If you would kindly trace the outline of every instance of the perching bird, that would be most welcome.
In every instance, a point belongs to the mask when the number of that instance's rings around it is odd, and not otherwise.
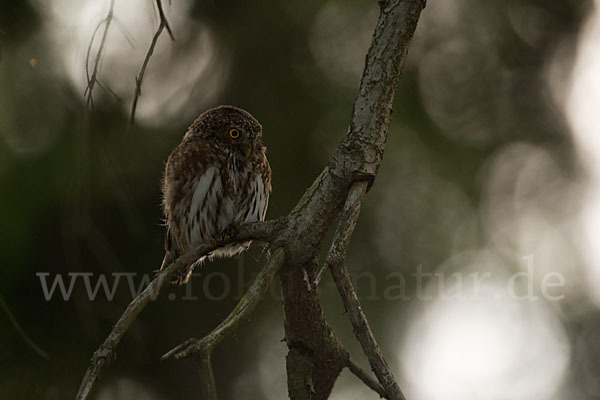
[[[271,170],[266,155],[266,149],[261,140],[262,126],[249,112],[233,106],[219,106],[200,115],[189,128],[181,142],[171,153],[166,164],[162,186],[164,211],[167,229],[165,240],[165,255],[161,269],[167,266],[184,253],[203,243],[217,243],[236,232],[241,224],[264,220],[271,190]],[[180,284],[187,282],[195,266],[201,263],[208,257],[224,257],[236,255],[249,247],[250,242],[227,245],[198,260],[181,272],[176,280]]]

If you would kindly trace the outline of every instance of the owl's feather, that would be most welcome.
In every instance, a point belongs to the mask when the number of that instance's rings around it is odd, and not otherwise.
[[[182,141],[174,150],[167,161],[163,183],[163,206],[168,230],[165,239],[165,256],[161,269],[168,265],[181,255],[198,245],[221,240],[224,236],[244,223],[264,220],[271,189],[271,170],[265,154],[266,150],[260,139],[261,130],[253,138],[251,128],[247,128],[249,137],[244,145],[251,149],[248,155],[236,142],[229,143],[217,136],[230,125],[239,126],[252,123],[260,128],[258,122],[246,112],[239,117],[238,109],[226,110],[220,125],[211,114],[210,124],[199,122],[204,116],[217,108],[205,113],[192,125]],[[209,256],[202,257],[183,271],[177,279],[178,283],[185,283],[191,275],[193,268],[209,258],[232,256],[248,248],[251,242],[231,244],[213,251]]]

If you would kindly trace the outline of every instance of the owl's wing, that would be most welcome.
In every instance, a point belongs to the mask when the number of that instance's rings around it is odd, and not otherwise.
[[[178,251],[174,244],[170,229],[167,225],[167,231],[165,235],[164,241],[165,255],[162,262],[160,270],[162,270],[172,263],[178,256]]]
[[[196,177],[200,176],[205,172],[209,165],[215,164],[215,160],[216,156],[209,143],[202,139],[193,137],[184,140],[173,150],[168,159],[165,169],[162,188],[163,196],[163,207],[167,219],[175,206],[189,193],[192,183]]]
[[[259,220],[263,221],[265,218],[269,200],[269,197],[272,189],[271,182],[271,168],[265,153],[266,149],[263,148],[262,161],[261,165],[259,169],[260,178],[262,185],[260,185],[260,192],[258,195]]]
[[[190,193],[193,189],[194,182],[211,170],[207,166],[214,161],[209,145],[203,139],[191,138],[185,140],[173,150],[166,164],[162,187],[163,197],[163,207],[167,229],[164,242],[165,254],[161,268],[163,269],[180,256],[187,245],[187,242],[180,231],[183,222],[182,218],[187,217],[181,211],[189,208],[190,204],[184,204],[191,201]]]

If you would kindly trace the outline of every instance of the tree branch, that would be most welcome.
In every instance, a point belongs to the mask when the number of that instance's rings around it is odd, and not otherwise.
[[[336,229],[332,243],[325,262],[319,271],[315,280],[314,286],[318,286],[323,272],[331,266],[344,263],[348,247],[357,222],[360,211],[361,201],[367,189],[368,181],[360,181],[354,183],[350,189],[347,196],[339,223]]]
[[[211,360],[211,351],[205,348],[201,348],[196,354],[194,358],[199,376],[202,396],[202,400],[218,400],[215,381]]]
[[[177,346],[163,355],[162,360],[173,358],[178,359],[195,356],[200,376],[204,400],[216,400],[216,386],[210,360],[211,354],[215,346],[234,333],[238,326],[244,319],[248,319],[255,308],[263,298],[272,281],[284,264],[286,257],[283,248],[276,248],[266,265],[261,271],[231,313],[214,329],[207,335],[201,339],[190,339]]]
[[[213,400],[217,398],[210,358],[213,347],[233,332],[242,320],[250,314],[259,302],[269,284],[285,263],[280,275],[283,298],[286,338],[289,351],[286,361],[288,376],[288,393],[292,400],[320,400],[328,397],[341,370],[346,366],[379,394],[382,390],[389,400],[404,400],[403,396],[381,353],[362,310],[344,264],[345,255],[359,212],[361,200],[377,173],[383,157],[394,96],[411,39],[424,4],[424,0],[382,0],[380,15],[366,59],[365,67],[348,132],[332,156],[327,166],[301,198],[282,225],[272,221],[273,232],[261,236],[271,240],[275,252],[240,302],[228,317],[202,340],[191,339],[170,351],[162,358],[195,356],[206,399]],[[341,345],[325,319],[317,291],[312,289],[310,283],[317,276],[318,256],[328,229],[340,213],[341,217],[326,263],[330,268],[350,316],[355,332],[379,382],[379,388],[370,377],[348,361],[348,353]],[[80,388],[77,399],[87,399],[101,372],[114,356],[116,345],[133,321],[158,290],[175,274],[181,263],[194,260],[214,249],[209,245],[181,258],[161,272],[148,288],[130,304],[105,342],[96,352]],[[136,86],[130,119],[132,125],[145,71],[160,35],[165,28],[171,34],[160,0],[156,0],[161,20],[136,80]],[[261,239],[248,233],[246,237],[237,236],[236,240]]]
[[[304,267],[310,276],[314,276],[317,257],[328,229],[348,198],[347,205],[331,251],[330,262],[343,258],[357,217],[360,199],[376,175],[381,164],[387,138],[393,100],[410,43],[424,4],[421,0],[388,0],[379,2],[381,10],[367,57],[358,95],[354,104],[350,126],[348,132],[332,156],[327,166],[300,200],[290,215],[290,223],[283,237],[289,240],[286,246],[292,265],[281,273],[286,335],[289,351],[287,359],[288,389],[291,400],[326,399],[337,377],[338,367],[330,358],[309,357],[305,354],[336,354],[336,341],[326,339],[332,336],[330,328],[324,319],[318,297],[304,285],[303,276],[297,270]],[[356,330],[361,331],[359,338],[380,383],[390,399],[398,400],[404,398],[377,346],[352,287],[348,285],[340,268],[331,268],[340,284],[341,291],[350,310],[360,311],[350,315]],[[312,387],[311,382],[319,382],[315,386],[316,393]],[[352,193],[347,193],[352,185]]]
[[[166,29],[172,41],[175,41],[175,37],[170,27],[168,20],[165,15],[161,0],[156,0],[156,3],[160,19],[160,23],[163,24]]]
[[[331,270],[334,280],[350,318],[355,336],[360,343],[379,382],[390,400],[406,400],[380,350],[370,327],[367,319],[363,312],[345,264],[345,255],[360,212],[361,202],[367,188],[367,181],[354,183],[348,194],[339,224],[334,235],[334,239],[326,259],[323,269],[327,267]]]
[[[374,379],[365,371],[362,369],[349,358],[347,366],[349,370],[367,386],[377,393],[381,398],[389,399],[389,398],[379,383]]]
[[[91,394],[94,387],[104,370],[111,362],[115,358],[116,348],[123,336],[140,313],[150,302],[156,299],[160,291],[166,283],[170,283],[178,272],[187,265],[221,246],[238,241],[257,240],[269,241],[275,234],[283,220],[269,221],[252,223],[243,225],[234,239],[218,245],[208,244],[201,245],[180,257],[166,268],[159,272],[152,282],[135,298],[129,304],[102,345],[97,349],[91,359],[90,364],[82,380],[76,399],[81,400],[90,399]]]
[[[141,95],[141,87],[146,69],[153,54],[158,40],[164,29],[166,29],[172,41],[176,41],[163,9],[162,2],[161,0],[156,0],[156,4],[158,11],[160,22],[158,27],[153,37],[149,48],[146,54],[140,70],[135,80],[135,88],[131,111],[130,114],[130,127],[133,127],[135,122],[135,116],[138,100]]]
[[[380,167],[387,139],[393,102],[412,37],[425,2],[420,0],[379,0],[380,14],[366,58],[364,71],[361,80],[358,95],[354,103],[349,130],[333,156],[330,165],[332,174],[344,179],[354,181],[358,179],[374,179]]]
[[[86,105],[89,107],[93,107],[93,91],[94,87],[97,82],[97,77],[101,58],[105,45],[109,29],[113,18],[114,0],[111,0],[109,10],[106,17],[97,25],[93,33],[88,46],[86,56],[86,61],[85,65],[87,82],[87,86],[84,92],[86,96]],[[104,29],[99,47],[95,57],[93,70],[90,76],[89,71],[89,62],[92,48],[95,37],[102,24],[105,24]]]

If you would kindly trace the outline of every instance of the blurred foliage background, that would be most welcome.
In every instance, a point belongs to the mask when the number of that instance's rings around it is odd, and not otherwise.
[[[348,261],[364,306],[383,351],[409,399],[600,399],[600,248],[598,244],[600,215],[600,17],[597,0],[430,1],[422,14],[397,96],[383,168],[365,203]],[[93,285],[100,274],[128,273],[149,274],[159,266],[163,256],[159,182],[166,158],[195,117],[209,107],[230,103],[247,109],[261,121],[275,178],[269,217],[285,215],[324,166],[329,155],[346,130],[378,9],[376,1],[317,0],[266,2],[175,0],[164,5],[177,41],[161,36],[143,83],[135,130],[126,127],[136,76],[158,22],[152,1],[117,1],[98,75],[103,87],[94,88],[94,109],[85,108],[85,55],[94,30],[108,13],[109,0],[32,0],[18,2],[3,1],[0,7],[0,243],[2,258],[0,293],[25,332],[51,356],[45,361],[27,345],[3,310],[0,314],[0,399],[72,399],[91,355],[132,297],[127,283],[121,282],[112,301],[101,293],[91,301],[80,277],[68,302],[57,293],[46,302],[38,273],[49,272],[48,281],[75,272],[93,273]],[[143,313],[118,347],[118,358],[102,379],[99,400],[196,398],[199,389],[192,361],[159,362],[159,356],[184,339],[202,336],[223,319],[265,259],[256,246],[241,258],[209,263],[187,288],[171,287]],[[277,285],[252,319],[217,351],[213,362],[222,399],[285,399],[286,393],[282,314]],[[320,289],[328,317],[358,362],[368,369],[331,281],[327,276]],[[334,388],[333,399],[378,399],[345,371]],[[530,275],[535,299],[510,299],[506,291],[510,276],[520,271]],[[542,296],[541,283],[551,273],[564,277],[564,285],[549,290],[559,301]],[[455,295],[471,290],[471,273],[490,274],[476,297]],[[419,269],[430,274],[421,289],[412,274]]]

